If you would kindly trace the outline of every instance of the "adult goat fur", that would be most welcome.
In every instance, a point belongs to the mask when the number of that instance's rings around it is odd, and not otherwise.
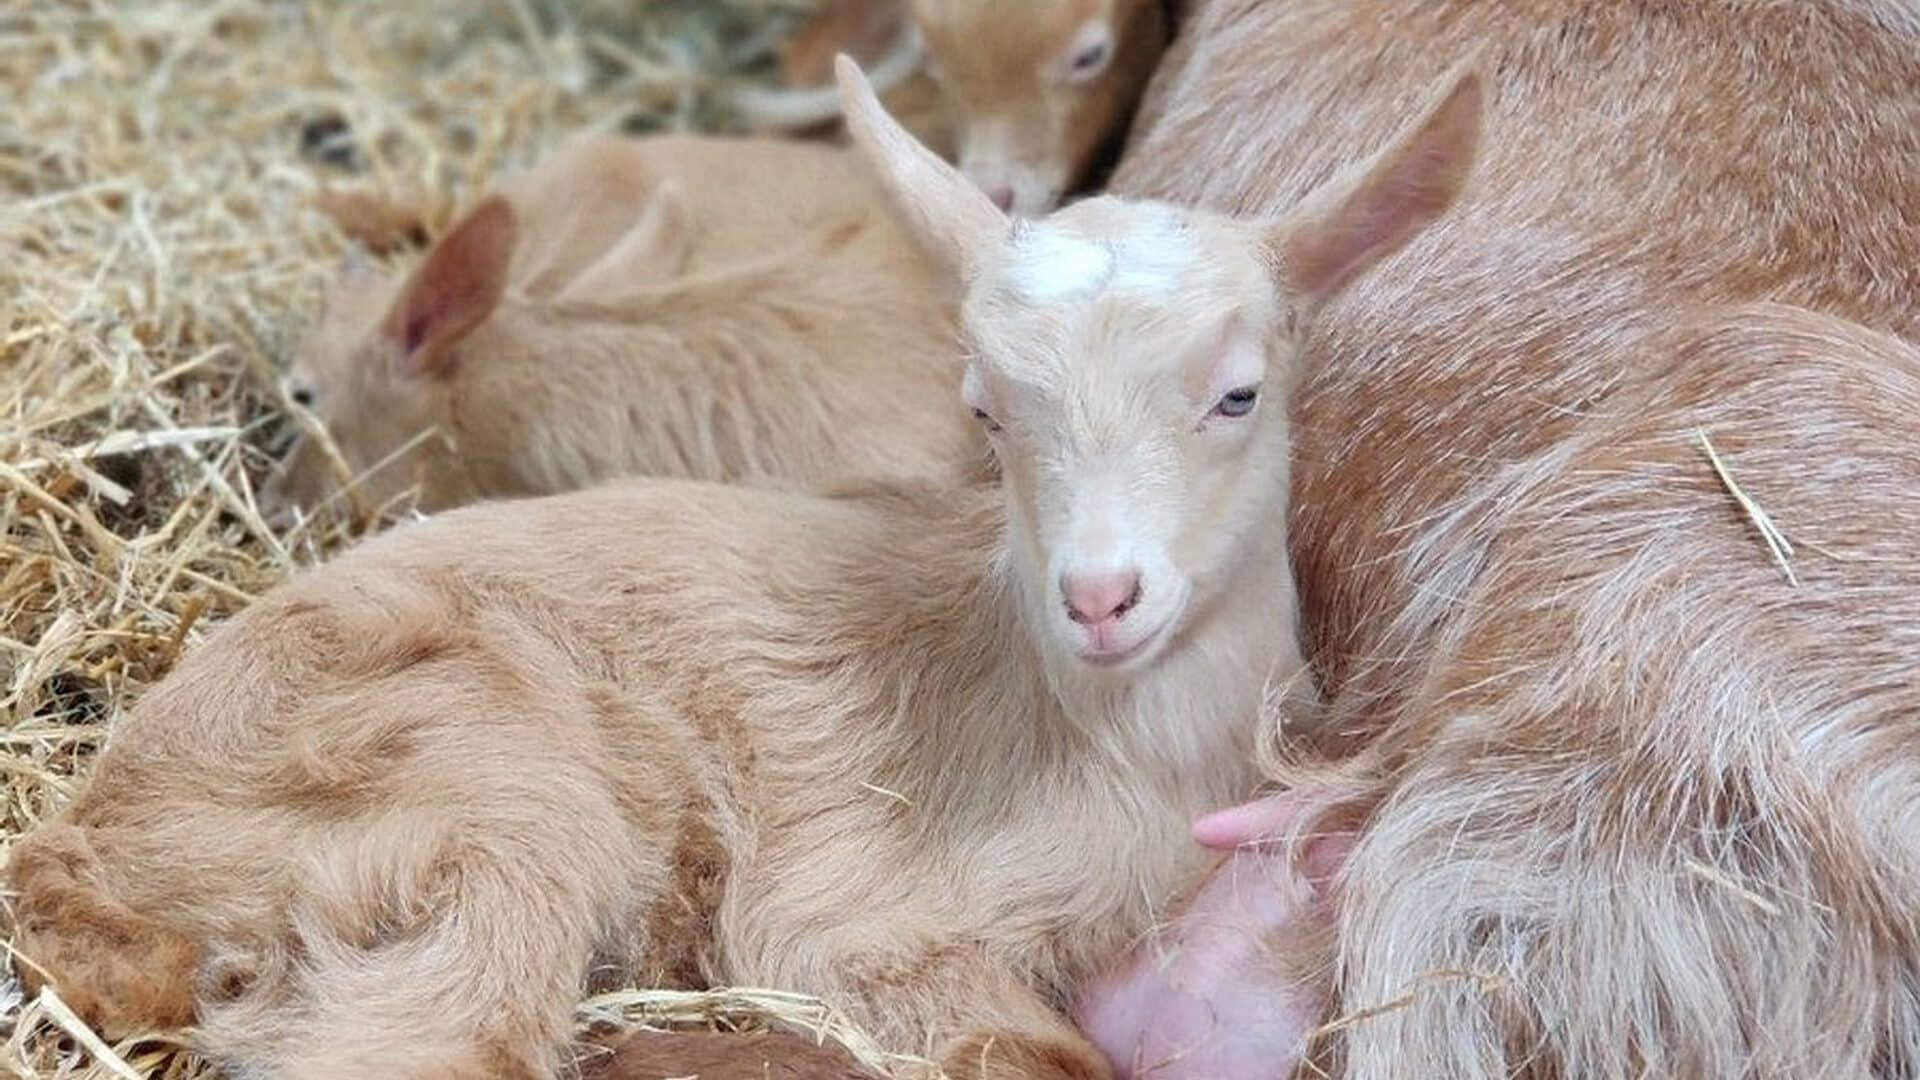
[[[1488,117],[1486,156],[1456,211],[1331,304],[1309,333],[1296,419],[1295,552],[1308,652],[1328,698],[1324,724],[1285,730],[1295,798],[1329,809],[1298,821],[1300,832],[1359,827],[1358,847],[1335,885],[1339,934],[1320,963],[1333,977],[1327,1069],[1347,1076],[1501,1077],[1912,1075],[1920,1068],[1913,839],[1916,709],[1911,670],[1920,588],[1914,562],[1910,339],[1919,331],[1920,16],[1897,0],[1647,2],[1396,0],[1201,3],[1151,89],[1114,189],[1245,213],[1288,206],[1386,130],[1429,66],[1477,54],[1501,74]],[[1797,545],[1792,585],[1696,440],[1699,426],[1736,479]],[[1793,318],[1743,308],[1757,301],[1800,308]]]

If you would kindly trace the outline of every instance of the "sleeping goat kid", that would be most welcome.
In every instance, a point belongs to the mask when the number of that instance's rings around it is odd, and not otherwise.
[[[830,0],[790,44],[788,76],[804,82],[821,63],[829,43],[875,57],[896,84],[889,99],[915,113],[915,129],[955,141],[960,169],[1001,207],[1026,216],[1045,212],[1094,178],[1104,155],[1124,137],[1136,105],[1168,43],[1172,5],[1162,0]],[[828,117],[815,90],[753,90],[738,94],[735,103],[755,126],[793,129]],[[890,30],[897,36],[883,54],[875,40]],[[916,76],[911,69],[923,51],[926,71]]]
[[[326,426],[342,461],[318,438],[303,439],[265,496],[275,512],[310,506],[344,485],[371,509],[417,487],[420,506],[435,511],[486,497],[558,493],[629,475],[818,484],[842,475],[960,478],[985,459],[979,433],[951,400],[961,369],[950,314],[924,260],[879,203],[878,194],[850,151],[764,139],[602,137],[579,141],[477,203],[404,277],[348,272],[290,374],[290,394]]]
[[[1001,207],[1023,214],[1043,213],[1088,179],[1103,152],[1124,136],[1138,100],[1167,45],[1168,27],[1164,0],[1029,0],[1016,12],[997,0],[910,0],[910,10],[927,49],[929,73],[953,107],[959,132],[959,167]]]
[[[1288,401],[1300,328],[1341,283],[1445,212],[1463,182],[1478,142],[1479,83],[1467,76],[1394,142],[1275,222],[1242,222],[1158,204],[1091,199],[1040,223],[1017,223],[890,121],[850,62],[841,71],[852,129],[922,242],[965,287],[960,319],[974,352],[963,390],[1002,460],[1002,489],[886,490],[835,498],[736,486],[643,480],[550,499],[485,504],[399,529],[268,595],[208,641],[121,724],[83,795],[17,845],[7,871],[19,898],[19,950],[83,1015],[113,1031],[196,1020],[204,1048],[254,1076],[551,1077],[562,1064],[572,1005],[583,990],[610,984],[756,983],[822,994],[900,1050],[932,1052],[955,1077],[1106,1077],[1108,1067],[1056,1009],[1068,993],[1156,919],[1156,905],[1205,868],[1185,833],[1194,814],[1250,794],[1263,700],[1310,701],[1295,635],[1287,545]]]

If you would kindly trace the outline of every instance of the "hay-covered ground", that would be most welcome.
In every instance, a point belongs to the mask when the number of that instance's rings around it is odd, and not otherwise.
[[[289,425],[276,376],[348,244],[309,203],[324,187],[357,186],[424,199],[437,226],[479,185],[579,129],[724,128],[726,87],[766,71],[773,45],[813,0],[20,0],[0,15],[0,407],[0,850],[66,800],[127,702],[162,675],[212,625],[279,580],[377,524],[338,513],[277,536],[256,511],[255,494]],[[18,982],[0,975],[0,1071],[30,1077],[212,1076],[166,1032],[107,1049],[54,999],[23,1000]],[[582,1018],[757,1024],[771,1016],[827,1028],[872,1064],[879,1053],[811,1003],[769,994],[668,995],[639,991],[598,1001]],[[11,936],[11,916],[0,911],[0,941]]]

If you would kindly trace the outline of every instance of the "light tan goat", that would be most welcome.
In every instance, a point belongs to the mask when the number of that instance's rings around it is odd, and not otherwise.
[[[803,78],[831,53],[827,43],[882,56],[898,82],[892,99],[920,114],[914,130],[943,137],[952,130],[961,170],[1004,209],[1028,215],[1044,212],[1091,179],[1123,139],[1136,104],[1168,42],[1170,6],[1165,0],[832,0],[800,34],[789,64],[790,77]],[[736,102],[760,126],[790,128],[827,119],[833,112],[822,97],[807,92],[748,92]],[[927,109],[925,86],[929,81],[945,104],[945,122]],[[880,53],[879,34],[890,27],[899,35]],[[911,73],[924,52],[925,76]]]
[[[1479,84],[1466,77],[1399,138],[1284,218],[1246,222],[1149,203],[1091,199],[1040,223],[1014,222],[887,118],[850,64],[844,74],[853,126],[918,235],[966,287],[961,319],[974,355],[963,390],[999,452],[1003,490],[906,488],[836,498],[735,486],[642,480],[551,499],[482,504],[393,531],[263,598],[191,655],[121,723],[82,795],[17,845],[6,871],[19,896],[19,949],[81,1013],[113,1030],[194,1018],[207,1050],[257,1076],[542,1077],[554,1075],[575,997],[590,984],[748,982],[825,994],[905,1051],[931,1050],[956,1077],[1104,1077],[1106,1066],[1055,1009],[1066,989],[1116,953],[1205,862],[1184,836],[1194,813],[1252,792],[1254,740],[1262,701],[1305,702],[1284,529],[1294,343],[1315,309],[1347,279],[1445,211],[1470,164],[1478,132]]]
[[[1920,809],[1920,467],[1912,440],[1920,383],[1912,347],[1879,333],[1920,334],[1920,11],[1894,0],[1706,0],[1682,5],[1550,0],[1353,0],[1268,4],[1218,0],[1200,5],[1143,110],[1144,125],[1115,177],[1116,190],[1250,212],[1286,206],[1388,129],[1427,66],[1478,53],[1502,73],[1486,136],[1486,159],[1455,212],[1329,306],[1308,337],[1297,422],[1294,544],[1310,655],[1329,701],[1324,728],[1290,727],[1292,831],[1359,830],[1332,887],[1335,947],[1305,956],[1284,906],[1241,910],[1277,922],[1283,972],[1330,971],[1334,989],[1324,1069],[1350,1077],[1912,1076],[1920,1073],[1920,855],[1914,828]],[[1223,965],[1182,977],[1244,1015],[1247,995],[1276,987],[1275,1016],[1298,1009],[1286,979]],[[1122,1058],[1129,1040],[1097,1006],[1087,1019]],[[1792,544],[1776,559],[1758,525],[1763,510]],[[1292,1051],[1277,1048],[1259,1070],[1219,1076],[1274,1076]],[[1761,299],[1795,304],[1802,313],[1744,308]]]
[[[330,430],[343,462],[312,437],[300,444],[267,494],[270,506],[309,506],[349,481],[365,503],[378,506],[417,484],[422,507],[441,509],[482,497],[556,493],[627,475],[818,484],[845,475],[959,478],[978,472],[986,450],[970,419],[952,403],[962,367],[946,296],[850,151],[769,140],[665,137],[639,140],[597,138],[575,143],[475,205],[409,273],[384,277],[349,270],[290,372],[290,394]]]

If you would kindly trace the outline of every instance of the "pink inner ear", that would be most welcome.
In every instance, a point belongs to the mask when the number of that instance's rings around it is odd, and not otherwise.
[[[1421,185],[1400,183],[1390,178],[1370,180],[1349,198],[1334,220],[1304,229],[1291,238],[1285,249],[1286,262],[1294,287],[1310,297],[1331,293],[1375,255],[1383,254],[1431,216]]]
[[[1449,167],[1449,163],[1430,154],[1418,154],[1418,165],[1410,162],[1401,167],[1407,171],[1393,173],[1369,184],[1356,196],[1352,221],[1331,240],[1334,250],[1327,252],[1330,264],[1325,271],[1336,283],[1378,253],[1384,254],[1444,212],[1452,201],[1452,189],[1433,180]]]
[[[430,251],[425,262],[411,276],[385,323],[387,334],[402,347],[400,373],[441,372],[449,361],[448,349],[492,315],[504,296],[517,233],[517,219],[509,203],[495,195],[483,201]]]
[[[403,334],[402,345],[405,352],[410,355],[418,351],[425,342],[427,330],[430,323],[426,313],[417,313],[408,320]]]
[[[1279,246],[1288,283],[1307,297],[1324,299],[1369,263],[1389,255],[1446,212],[1460,194],[1477,155],[1483,97],[1477,75],[1468,70],[1434,108],[1362,168],[1361,173],[1332,181],[1305,201],[1311,209],[1304,218],[1291,221]]]

